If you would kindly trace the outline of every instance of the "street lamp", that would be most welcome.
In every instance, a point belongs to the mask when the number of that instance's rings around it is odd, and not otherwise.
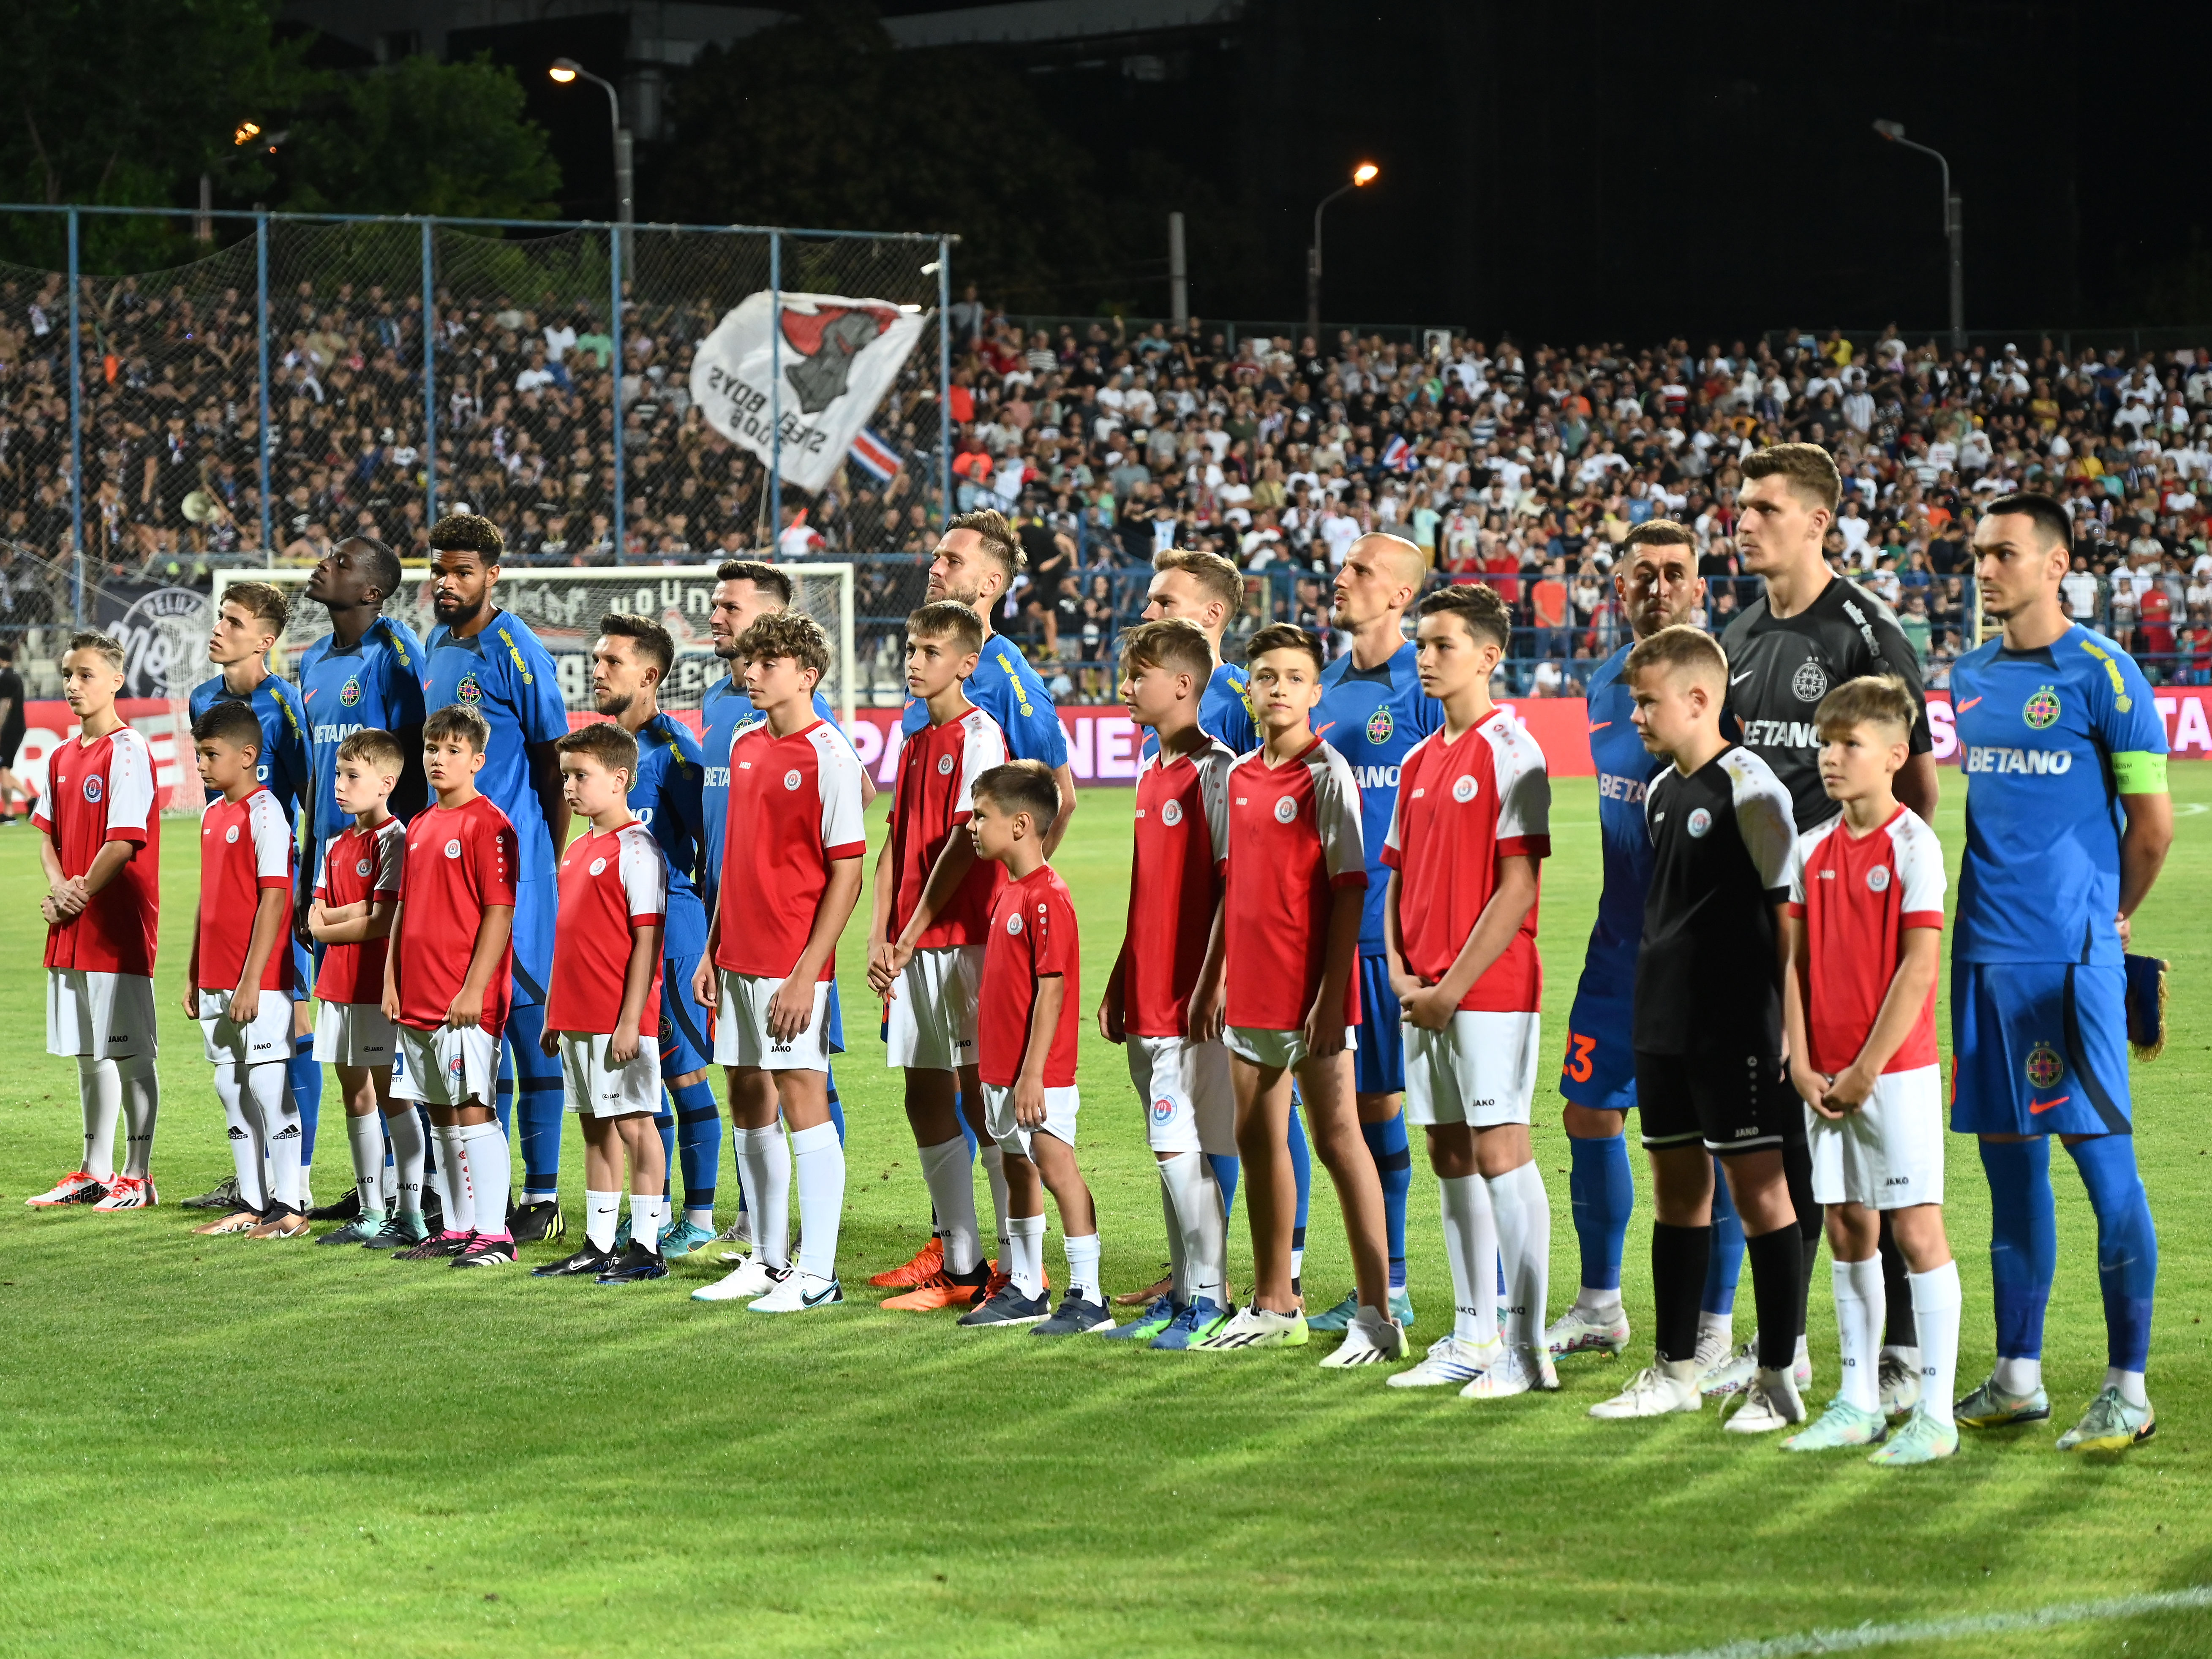
[[[1878,118],[1871,125],[1884,140],[1936,158],[1941,168],[1949,264],[1948,278],[1950,330],[1953,350],[1962,353],[1967,346],[1963,313],[1963,199],[1951,191],[1948,160],[1935,149],[1907,139],[1903,124]]]
[[[631,134],[622,124],[616,86],[586,70],[573,59],[565,57],[556,59],[548,74],[556,83],[565,85],[581,80],[596,84],[605,91],[609,100],[612,136],[618,222],[626,228],[634,223],[632,144]],[[623,234],[626,263],[629,237]]]
[[[1308,328],[1317,352],[1322,349],[1320,312],[1320,289],[1322,269],[1322,216],[1327,207],[1339,198],[1373,181],[1379,174],[1379,167],[1370,162],[1363,162],[1355,167],[1349,182],[1322,199],[1315,210],[1313,236],[1309,250],[1308,268]]]

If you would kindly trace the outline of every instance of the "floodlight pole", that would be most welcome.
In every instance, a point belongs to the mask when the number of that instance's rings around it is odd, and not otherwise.
[[[1887,120],[1875,120],[1873,127],[1884,140],[1936,159],[1940,167],[1948,255],[1948,297],[1951,343],[1954,352],[1963,353],[1966,349],[1963,292],[1963,198],[1952,191],[1948,158],[1933,148],[1905,138],[1903,124]]]

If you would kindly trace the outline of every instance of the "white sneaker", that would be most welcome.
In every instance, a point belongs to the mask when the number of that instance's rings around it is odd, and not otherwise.
[[[1319,1363],[1325,1368],[1346,1368],[1369,1364],[1396,1363],[1406,1358],[1408,1351],[1403,1326],[1398,1320],[1378,1314],[1376,1310],[1363,1305],[1347,1327],[1344,1341]]]
[[[1702,1400],[1696,1382],[1690,1377],[1672,1376],[1661,1365],[1656,1364],[1642,1369],[1621,1394],[1589,1407],[1589,1416],[1607,1419],[1639,1419],[1680,1413],[1695,1413],[1702,1408]]]
[[[721,1280],[692,1291],[692,1299],[706,1302],[730,1301],[763,1297],[787,1280],[793,1275],[791,1267],[774,1268],[755,1255],[743,1257],[739,1265]]]
[[[750,1211],[740,1211],[732,1223],[716,1236],[717,1242],[727,1243],[734,1247],[720,1253],[720,1259],[726,1261],[738,1262],[745,1260],[753,1241]]]
[[[1717,1368],[1729,1359],[1732,1347],[1732,1334],[1730,1326],[1708,1326],[1701,1324],[1693,1358],[1702,1383],[1705,1374]]]
[[[1741,1394],[1747,1388],[1757,1370],[1756,1338],[1741,1343],[1708,1365],[1702,1345],[1696,1358],[1701,1368],[1698,1379],[1698,1388],[1702,1395],[1728,1396]]]
[[[1922,1381],[1917,1368],[1893,1352],[1885,1351],[1881,1357],[1878,1374],[1880,1409],[1886,1417],[1894,1418],[1910,1413],[1919,1403]]]
[[[1578,1352],[1600,1352],[1609,1358],[1617,1357],[1629,1343],[1631,1331],[1624,1310],[1617,1304],[1611,1310],[1595,1314],[1577,1305],[1571,1308],[1545,1332],[1545,1345],[1549,1353],[1555,1358]]]
[[[1309,1329],[1303,1312],[1286,1315],[1249,1306],[1238,1310],[1218,1331],[1194,1345],[1191,1352],[1227,1352],[1261,1348],[1303,1346],[1309,1340]]]
[[[1723,1423],[1724,1431],[1744,1434],[1766,1433],[1805,1422],[1807,1413],[1792,1375],[1787,1372],[1757,1370],[1745,1392],[1743,1402]]]
[[[1501,1399],[1534,1391],[1555,1392],[1560,1386],[1549,1352],[1532,1346],[1506,1348],[1494,1364],[1461,1389],[1461,1397],[1469,1399]]]
[[[749,1311],[767,1314],[777,1314],[808,1311],[843,1303],[840,1280],[791,1270],[765,1296],[749,1304]]]
[[[1449,1334],[1431,1346],[1425,1358],[1412,1368],[1392,1374],[1387,1380],[1389,1386],[1411,1388],[1451,1386],[1459,1387],[1474,1380],[1504,1354],[1503,1347],[1497,1343],[1480,1344]]]

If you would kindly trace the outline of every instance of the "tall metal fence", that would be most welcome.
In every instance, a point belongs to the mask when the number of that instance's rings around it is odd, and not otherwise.
[[[465,506],[500,523],[515,562],[602,564],[702,559],[720,547],[767,548],[781,536],[825,554],[895,547],[945,501],[952,436],[939,419],[950,368],[944,331],[954,238],[936,234],[240,213],[210,215],[217,245],[189,264],[122,276],[80,270],[83,226],[96,215],[191,216],[155,210],[0,205],[0,214],[53,213],[66,221],[66,270],[0,263],[0,539],[40,571],[70,570],[71,614],[86,615],[85,585],[132,585],[206,564],[312,562],[345,534],[370,532],[412,557],[437,515]],[[832,294],[885,301],[923,317],[922,334],[869,423],[864,459],[845,460],[820,490],[795,489],[782,471],[710,427],[690,395],[693,352],[733,307],[759,292]],[[817,366],[787,325],[773,329],[768,446],[778,459]]]

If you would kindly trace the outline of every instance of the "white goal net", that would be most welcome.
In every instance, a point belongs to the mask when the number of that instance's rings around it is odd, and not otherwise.
[[[665,625],[674,640],[678,659],[660,696],[663,707],[676,710],[696,710],[708,686],[726,672],[714,653],[708,622],[716,567],[702,566],[503,569],[495,591],[497,604],[526,623],[554,657],[564,702],[572,712],[589,712],[592,707],[589,655],[602,617],[617,611],[647,616]],[[832,644],[832,674],[821,690],[848,728],[852,724],[855,692],[853,567],[848,563],[778,564],[793,584],[793,604],[819,622]],[[242,581],[269,581],[288,591],[292,599],[289,623],[271,658],[271,670],[296,681],[300,654],[331,630],[326,611],[304,597],[309,568],[220,570],[216,574],[211,604],[219,610],[228,587]],[[409,563],[404,591],[386,605],[386,613],[404,618],[425,641],[434,626],[424,566]]]

